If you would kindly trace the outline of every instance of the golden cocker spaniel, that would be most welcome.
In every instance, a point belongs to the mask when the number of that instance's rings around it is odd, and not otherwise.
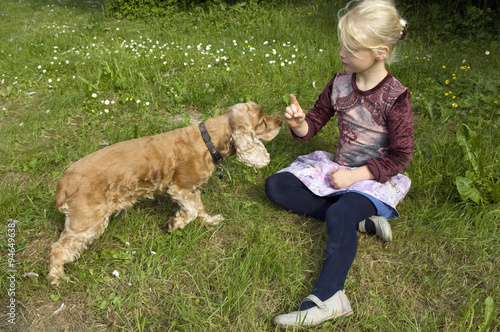
[[[270,161],[270,157],[261,140],[268,141],[274,138],[280,130],[281,120],[264,114],[261,107],[253,102],[232,105],[225,114],[207,120],[199,125],[192,125],[161,134],[122,142],[107,147],[86,156],[73,164],[66,170],[57,186],[56,199],[58,209],[65,214],[65,225],[58,241],[51,246],[49,254],[49,277],[51,284],[59,284],[61,277],[67,279],[64,274],[64,264],[76,260],[90,243],[104,232],[113,213],[133,205],[139,197],[152,198],[154,194],[168,194],[181,207],[169,221],[168,232],[183,228],[197,217],[207,224],[216,225],[224,218],[220,215],[209,216],[204,210],[200,195],[201,189],[208,181],[218,162],[235,154],[238,161],[256,169],[266,166]]]

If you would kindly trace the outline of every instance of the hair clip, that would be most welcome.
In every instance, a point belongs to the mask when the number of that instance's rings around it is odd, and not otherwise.
[[[404,25],[399,38],[399,41],[403,40],[405,38],[407,31],[407,24]]]

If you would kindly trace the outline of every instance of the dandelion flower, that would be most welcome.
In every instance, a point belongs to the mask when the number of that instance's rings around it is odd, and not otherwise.
[[[444,65],[441,67],[444,69],[446,69],[446,66]]]

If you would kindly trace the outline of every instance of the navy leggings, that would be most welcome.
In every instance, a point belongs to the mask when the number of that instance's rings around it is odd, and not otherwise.
[[[275,173],[266,180],[265,189],[266,194],[273,203],[295,213],[326,221],[328,236],[327,246],[322,271],[311,293],[317,296],[320,300],[325,301],[335,294],[338,290],[342,290],[349,270],[354,260],[357,250],[357,227],[358,223],[376,214],[376,209],[373,203],[363,195],[356,193],[346,193],[338,196],[328,197],[321,197],[314,194],[296,177],[291,172]],[[310,302],[304,302],[299,309],[304,310],[315,305]]]

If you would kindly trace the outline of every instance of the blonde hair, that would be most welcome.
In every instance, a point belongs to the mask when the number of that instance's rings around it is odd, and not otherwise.
[[[385,46],[389,47],[389,52],[384,59],[388,64],[394,61],[395,50],[399,41],[403,39],[406,33],[406,21],[400,17],[393,1],[389,0],[355,0],[348,3],[339,13],[338,29],[337,30],[339,41],[344,48],[349,52],[353,52],[360,49],[370,49],[377,54],[381,53],[380,47]],[[352,7],[354,3],[356,7]]]

